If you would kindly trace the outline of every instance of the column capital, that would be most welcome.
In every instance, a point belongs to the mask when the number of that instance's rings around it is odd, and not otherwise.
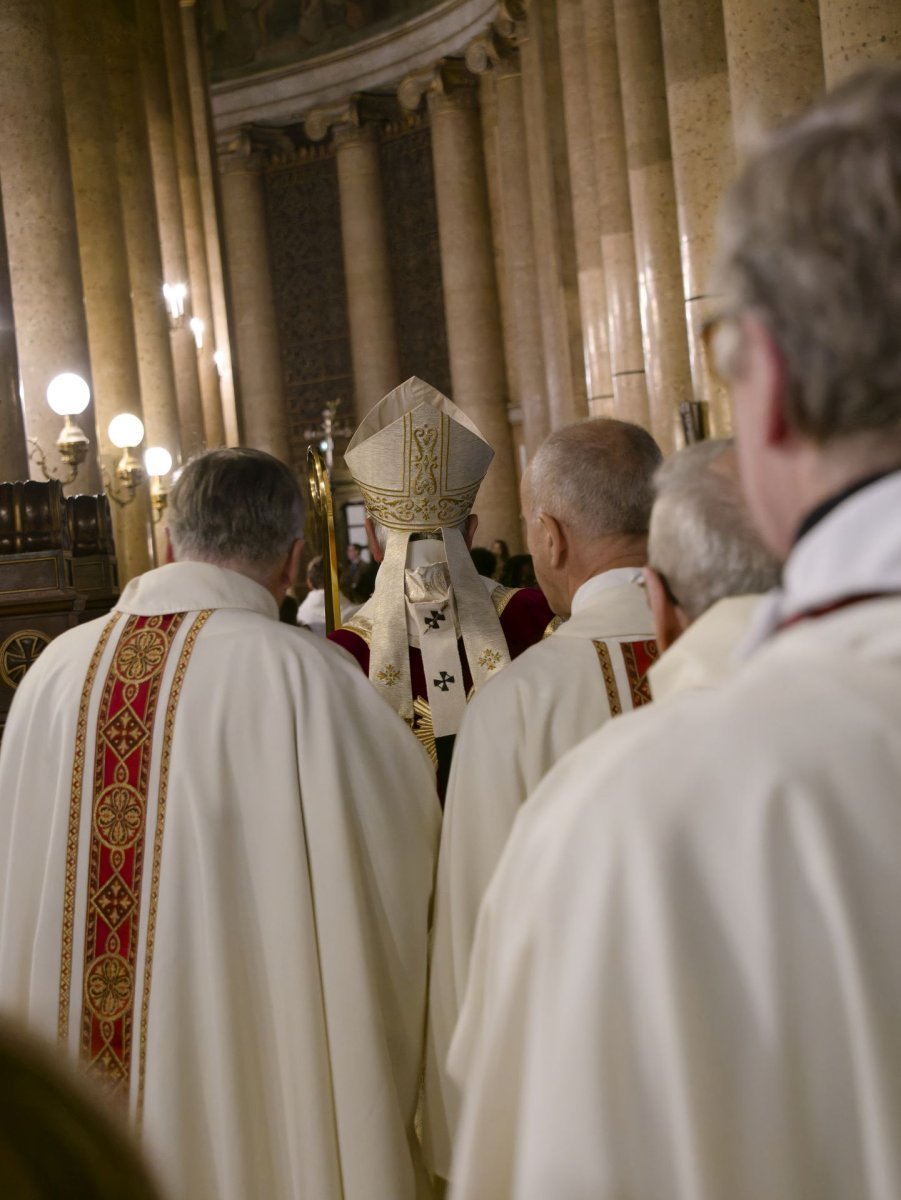
[[[430,111],[439,111],[444,108],[468,108],[477,107],[476,81],[463,59],[442,59],[430,67],[407,75],[398,86],[397,97],[402,107],[409,111],[415,111],[426,96]]]
[[[336,142],[341,142],[375,136],[378,128],[398,119],[399,115],[398,103],[395,97],[360,93],[356,93],[347,100],[330,105],[317,106],[307,113],[304,123],[304,131],[311,141],[323,141],[331,132]]]
[[[493,70],[502,75],[520,74],[519,50],[515,40],[501,35],[494,25],[467,45],[465,60],[468,70],[477,76]]]

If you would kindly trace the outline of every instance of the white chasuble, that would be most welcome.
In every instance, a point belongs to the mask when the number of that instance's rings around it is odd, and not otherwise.
[[[652,618],[637,568],[617,568],[596,576],[581,587],[573,598],[572,615],[549,637],[524,652],[470,701],[455,747],[441,836],[431,961],[423,1136],[427,1164],[445,1179],[450,1167],[450,1145],[458,1104],[458,1094],[444,1066],[465,989],[478,909],[520,808],[549,769],[571,748],[615,716],[650,700],[647,672],[657,655]]]
[[[129,584],[113,617],[78,628],[53,641],[24,679],[12,707],[0,755],[0,1001],[4,1010],[52,1038],[129,1114],[173,1200],[398,1200],[429,1195],[414,1136],[425,996],[427,919],[439,815],[431,766],[413,737],[342,653],[305,632],[279,623],[272,595],[243,575],[205,564],[183,563],[152,571]]]
[[[720,689],[685,693],[614,722],[565,756],[522,809],[480,911],[465,1000],[449,1057],[449,1071],[464,1095],[452,1163],[452,1200],[784,1200],[897,1200],[901,1193],[901,941],[901,536],[901,475],[894,475],[845,500],[799,541],[784,571],[785,590],[767,600],[771,636]]]

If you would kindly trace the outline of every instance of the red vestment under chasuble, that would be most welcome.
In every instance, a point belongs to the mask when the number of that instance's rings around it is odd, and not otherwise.
[[[349,662],[315,636],[279,623],[274,598],[250,578],[208,564],[178,563],[150,572],[129,584],[113,617],[79,627],[54,641],[24,678],[11,709],[0,757],[0,1008],[59,1043],[130,1114],[172,1200],[417,1200],[430,1194],[413,1128],[418,1095],[425,1000],[427,923],[439,820],[432,771],[415,739]]]

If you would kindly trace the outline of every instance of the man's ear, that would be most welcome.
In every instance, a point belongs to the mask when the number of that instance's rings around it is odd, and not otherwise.
[[[383,560],[383,552],[376,535],[373,520],[367,515],[364,520],[364,525],[367,537],[368,545],[374,562],[381,563]]]
[[[791,428],[787,419],[786,406],[789,380],[787,366],[781,350],[769,329],[752,311],[744,315],[745,351],[746,357],[745,368],[753,385],[753,393],[761,399],[763,421],[762,432],[766,444],[773,446],[783,444],[791,435]]]
[[[668,649],[684,631],[689,623],[682,609],[671,601],[667,588],[660,574],[652,567],[644,566],[644,573],[647,595],[653,618],[655,630],[655,638],[661,653]]]
[[[166,565],[173,564],[175,560],[170,531],[167,525],[164,531],[165,537],[165,544],[164,561]]]
[[[463,536],[467,549],[471,550],[474,538],[478,525],[478,516],[475,514],[470,514],[466,522]]]
[[[546,540],[547,556],[547,565],[552,569],[556,570],[564,565],[568,552],[568,541],[565,529],[557,519],[543,511],[538,514],[538,521],[541,526]]]

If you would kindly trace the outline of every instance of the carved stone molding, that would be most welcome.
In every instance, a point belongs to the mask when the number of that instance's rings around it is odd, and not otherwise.
[[[397,101],[393,96],[362,94],[354,94],[347,102],[316,107],[308,113],[304,122],[304,130],[307,137],[316,142],[324,140],[332,130],[337,139],[343,141],[355,136],[373,136],[366,131],[374,131],[377,127],[397,121],[400,115]]]
[[[424,96],[428,101],[430,111],[439,111],[445,108],[469,108],[477,106],[476,80],[463,59],[442,59],[432,67],[406,75],[398,87],[397,96],[401,106],[409,111],[418,109]]]
[[[468,70],[474,74],[480,75],[490,70],[496,70],[500,73],[509,74],[518,74],[520,69],[518,48],[514,41],[499,34],[496,26],[492,26],[478,38],[473,40],[467,48],[465,59]]]
[[[261,171],[278,155],[293,155],[295,150],[294,142],[282,130],[260,126],[245,126],[229,139],[217,147],[220,170],[224,173],[238,172],[257,173]]]

